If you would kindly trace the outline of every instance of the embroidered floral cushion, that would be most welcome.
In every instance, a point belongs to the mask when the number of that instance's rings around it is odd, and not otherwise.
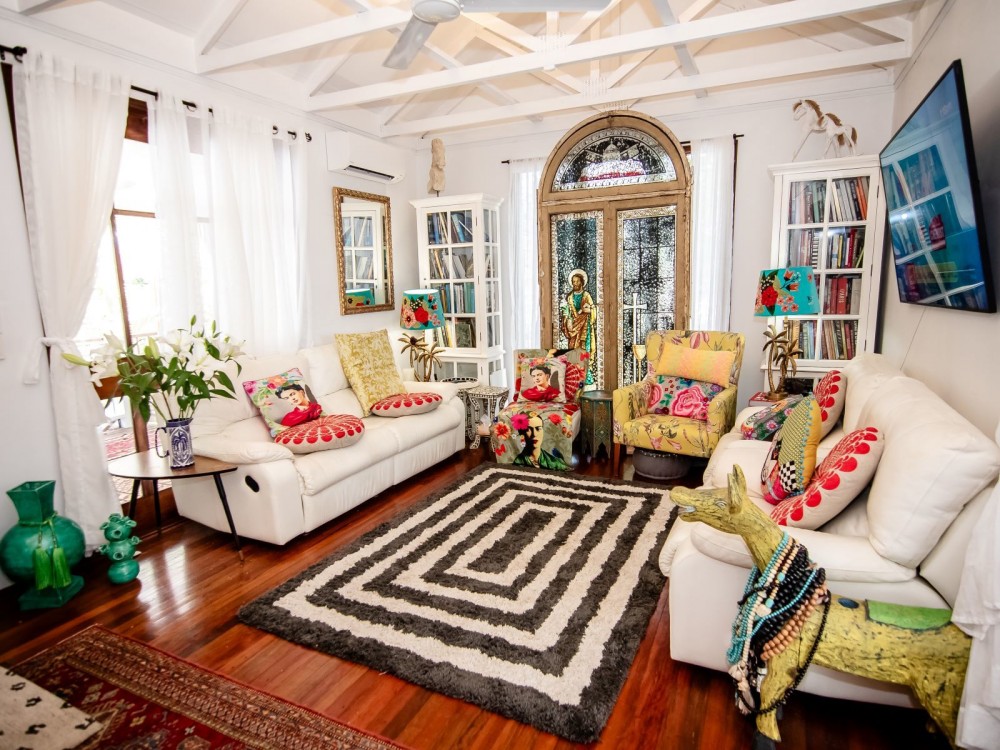
[[[728,385],[736,354],[732,351],[719,351],[704,349],[696,349],[663,341],[655,370],[656,374],[677,376],[716,384],[724,387]]]
[[[806,397],[795,406],[779,432],[774,437],[772,451],[762,470],[762,488],[764,500],[776,505],[786,498],[803,493],[816,467],[816,453],[821,431],[821,413],[816,398],[810,395]]]
[[[647,414],[665,414],[705,421],[710,401],[724,389],[721,385],[674,376],[654,375],[647,380]]]
[[[769,441],[780,428],[797,404],[802,400],[803,396],[795,395],[775,402],[747,417],[741,425],[741,431],[743,439]]]
[[[358,418],[351,415],[328,415],[284,430],[275,437],[275,443],[285,446],[294,453],[309,453],[321,450],[341,448],[354,444],[360,440],[364,431],[364,423]]]
[[[780,525],[811,529],[816,529],[832,519],[852,502],[872,479],[882,454],[884,444],[882,433],[873,426],[854,431],[841,439],[831,452],[818,466],[803,493],[785,499],[772,510],[771,517]]]
[[[353,391],[361,404],[363,416],[367,416],[370,412],[372,404],[390,396],[403,393],[405,389],[395,362],[389,339],[387,329],[369,333],[334,334],[342,366]]]
[[[244,381],[242,385],[249,398],[259,410],[268,426],[272,437],[287,429],[319,418],[322,414],[322,409],[297,367],[287,371],[273,376],[256,380]]]
[[[394,395],[381,400],[371,406],[371,412],[372,416],[391,417],[397,417],[407,415],[424,413],[436,409],[443,401],[442,396],[436,393],[426,392],[417,392],[413,393],[403,393]]]
[[[521,376],[519,380],[518,400],[536,402],[558,403],[566,401],[565,387],[567,363],[564,357],[546,357],[542,358],[529,358],[520,363]]]
[[[846,377],[838,370],[832,370],[821,379],[814,389],[814,394],[820,406],[822,419],[822,438],[827,435],[840,418],[844,408],[846,389]]]

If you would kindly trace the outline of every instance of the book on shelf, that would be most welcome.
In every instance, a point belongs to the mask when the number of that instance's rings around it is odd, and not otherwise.
[[[849,314],[855,315],[860,314],[860,301],[862,281],[861,278],[853,278],[851,282],[849,293]]]
[[[848,310],[848,303],[847,288],[849,279],[844,276],[840,276],[837,280],[837,293],[836,312],[839,314],[846,314]]]

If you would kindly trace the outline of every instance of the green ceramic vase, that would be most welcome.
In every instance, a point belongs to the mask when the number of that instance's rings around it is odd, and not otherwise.
[[[52,585],[41,589],[36,588],[36,550],[41,549],[49,560],[63,558],[68,569],[82,561],[85,548],[84,533],[78,524],[55,513],[53,505],[55,480],[26,482],[6,492],[16,507],[19,522],[7,532],[0,541],[0,567],[7,576],[16,582],[30,584],[30,590],[20,598],[22,609],[58,606],[82,588],[82,577],[71,576],[68,584],[61,586]]]

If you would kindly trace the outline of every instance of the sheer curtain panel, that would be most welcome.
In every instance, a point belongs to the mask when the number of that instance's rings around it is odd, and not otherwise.
[[[537,241],[538,223],[537,191],[545,159],[539,159],[512,160],[510,164],[508,240],[503,267],[506,278],[506,302],[504,306],[505,366],[509,381],[506,385],[513,388],[516,372],[513,368],[513,350],[538,347],[540,343],[540,307],[538,273],[539,266]]]
[[[693,182],[691,234],[691,329],[729,331],[731,280],[733,253],[733,185],[735,165],[735,143],[732,135],[692,142]]]
[[[89,69],[45,54],[31,54],[13,68],[15,119],[31,260],[44,334],[39,344],[50,349],[48,358],[65,514],[83,527],[89,550],[105,541],[99,527],[111,513],[121,510],[107,472],[105,455],[96,428],[105,418],[86,368],[71,365],[60,356],[63,352],[78,353],[73,340],[82,322],[94,284],[99,243],[110,218],[128,111],[129,82],[120,77]],[[25,383],[39,383],[42,352],[32,352],[25,374]]]

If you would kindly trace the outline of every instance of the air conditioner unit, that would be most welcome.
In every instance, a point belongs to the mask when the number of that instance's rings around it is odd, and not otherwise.
[[[406,153],[399,148],[349,132],[334,131],[326,133],[326,141],[328,170],[346,173],[360,177],[387,183],[400,181],[405,175]]]

